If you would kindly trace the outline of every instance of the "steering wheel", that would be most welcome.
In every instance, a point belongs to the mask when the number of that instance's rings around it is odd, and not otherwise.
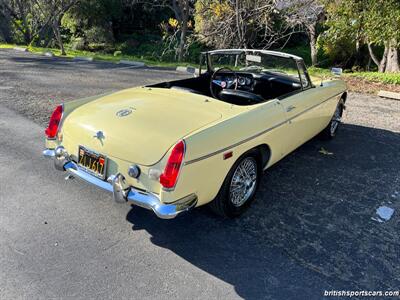
[[[217,82],[215,79],[218,73],[220,73],[223,71],[227,71],[233,74],[235,78],[234,81],[234,90],[236,90],[238,86],[238,76],[236,72],[231,69],[227,67],[223,67],[215,71],[211,77],[210,82],[210,92],[213,98],[219,99],[219,98],[217,95],[219,94],[215,92],[214,85],[216,85],[220,87],[221,89],[230,88],[230,85],[228,88],[228,83],[225,81]]]

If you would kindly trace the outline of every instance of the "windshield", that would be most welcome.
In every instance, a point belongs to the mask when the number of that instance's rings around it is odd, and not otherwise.
[[[299,76],[298,68],[295,60],[290,57],[282,57],[263,53],[256,51],[235,51],[231,52],[227,51],[228,52],[210,53],[209,58],[210,56],[210,70],[216,71],[215,70],[223,67],[227,67],[236,71],[247,71],[253,73],[269,73],[284,74],[293,77],[298,80]]]

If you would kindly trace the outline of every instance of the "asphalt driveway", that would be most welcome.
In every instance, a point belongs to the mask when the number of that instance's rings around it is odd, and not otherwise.
[[[50,162],[40,156],[43,145],[43,129],[55,104],[77,98],[185,76],[171,71],[130,68],[120,65],[59,60],[6,50],[0,50],[0,299],[63,298],[130,298],[230,299],[235,298],[258,299],[321,299],[325,290],[400,290],[400,215],[400,101],[392,101],[359,94],[350,94],[343,124],[336,139],[326,143],[314,138],[265,173],[256,202],[241,219],[224,220],[214,216],[204,207],[174,220],[159,220],[151,213],[140,208],[115,204],[109,195],[78,181],[66,182],[61,174],[54,170]]]

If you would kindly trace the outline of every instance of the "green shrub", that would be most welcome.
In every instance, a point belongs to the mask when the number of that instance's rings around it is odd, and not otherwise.
[[[184,59],[189,62],[199,64],[200,62],[200,58],[201,52],[206,51],[204,45],[198,42],[194,42],[192,43],[191,43],[188,49],[187,54]]]
[[[126,41],[117,46],[116,49],[120,51],[124,54],[129,55],[134,55],[135,53],[135,49],[138,45],[138,42],[135,40],[129,40],[127,41]]]
[[[280,51],[294,55],[301,57],[304,61],[306,65],[311,65],[311,53],[310,48],[308,44],[304,44],[304,45],[296,47],[285,48],[281,50],[282,49],[276,49],[276,51]]]
[[[153,42],[158,42],[162,40],[161,36],[157,33],[149,32],[145,31],[143,32],[137,32],[130,34],[123,34],[119,36],[119,40],[123,42],[127,41],[132,40],[136,41],[140,43]]]
[[[73,40],[72,38],[71,44],[70,46],[72,50],[85,50],[86,48],[86,44],[84,39],[82,38],[74,38]]]
[[[114,53],[115,49],[116,50],[114,46],[112,44],[104,43],[90,43],[87,48],[89,50],[93,52],[106,53],[110,53],[108,54]]]
[[[99,26],[95,26],[85,31],[85,39],[90,45],[91,43],[98,44],[104,44],[113,43],[114,39],[111,31]]]

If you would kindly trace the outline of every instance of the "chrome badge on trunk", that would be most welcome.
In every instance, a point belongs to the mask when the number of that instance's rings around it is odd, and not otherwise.
[[[124,117],[130,115],[134,109],[135,108],[126,108],[128,109],[123,109],[118,111],[116,114],[116,116],[120,117]]]

